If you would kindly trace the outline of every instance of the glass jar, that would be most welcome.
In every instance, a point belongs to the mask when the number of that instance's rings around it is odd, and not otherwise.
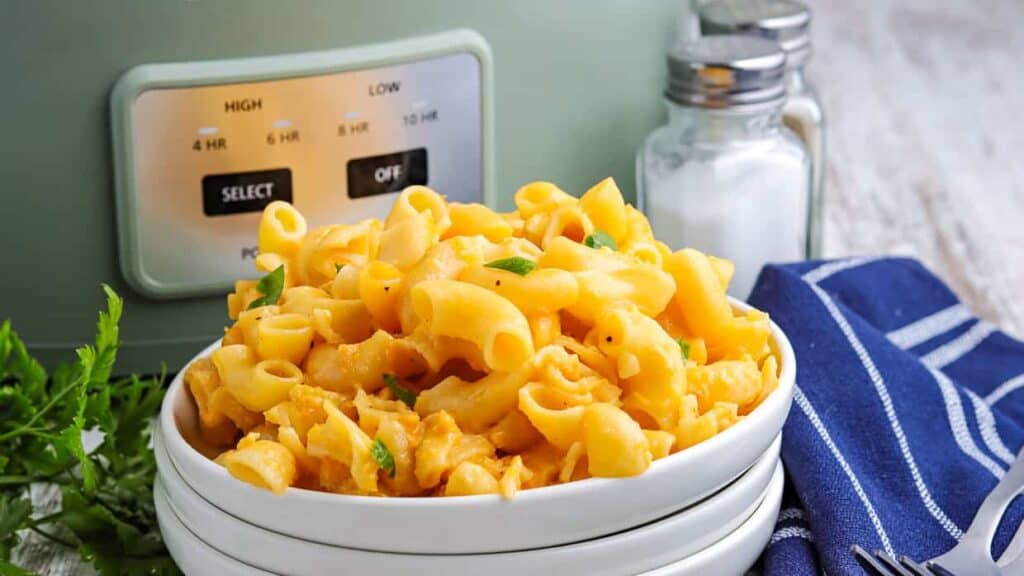
[[[712,36],[681,45],[668,54],[669,78],[666,94],[670,121],[650,134],[639,151],[637,161],[638,200],[657,237],[674,249],[690,247],[734,261],[736,271],[729,292],[736,297],[746,298],[762,266],[768,262],[802,260],[806,255],[810,182],[810,159],[806,147],[782,122],[782,108],[785,101],[785,56],[773,41],[745,36]]]
[[[805,80],[803,62],[796,64],[789,57],[786,74],[787,100],[783,107],[783,121],[806,145],[811,156],[812,168],[808,246],[808,258],[821,258],[823,254],[824,208],[825,203],[824,188],[825,147],[824,142],[824,118],[817,94]]]
[[[823,253],[824,183],[825,162],[824,149],[824,122],[822,108],[815,92],[805,79],[804,68],[811,54],[810,31],[811,13],[807,6],[795,0],[716,0],[699,6],[698,16],[701,33],[706,35],[725,34],[741,34],[758,36],[776,41],[787,55],[786,76],[787,101],[783,108],[783,122],[802,139],[810,152],[812,163],[812,182],[807,256],[818,259]]]
[[[683,43],[695,40],[701,36],[700,20],[699,19],[700,8],[712,0],[683,0],[680,3],[680,9],[672,37],[671,45],[674,46]]]

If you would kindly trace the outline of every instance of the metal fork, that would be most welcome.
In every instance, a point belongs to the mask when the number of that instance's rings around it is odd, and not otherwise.
[[[946,553],[920,564],[905,556],[896,558],[881,550],[876,550],[873,555],[857,545],[852,546],[851,550],[862,567],[869,573],[878,576],[1007,576],[1024,574],[1024,523],[1020,526],[998,562],[991,557],[991,544],[1000,520],[1013,499],[1024,491],[1024,450],[1022,450],[1013,464],[991,493],[986,497],[969,527],[958,544]]]

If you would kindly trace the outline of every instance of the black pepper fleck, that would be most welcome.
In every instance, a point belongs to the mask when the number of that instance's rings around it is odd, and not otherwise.
[[[385,292],[389,291],[389,286],[385,286],[384,289]]]
[[[611,343],[613,340],[612,336],[607,336],[605,340],[607,341],[605,342]]]
[[[496,280],[495,282],[495,286],[499,286],[501,285],[501,281],[500,280]]]

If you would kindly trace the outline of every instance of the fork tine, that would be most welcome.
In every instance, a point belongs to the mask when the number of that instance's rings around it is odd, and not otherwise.
[[[934,572],[930,570],[933,566],[929,565],[926,567],[922,566],[907,556],[904,555],[900,557],[900,563],[915,576],[933,576]],[[953,576],[952,574],[947,576]],[[938,575],[942,576],[946,575]]]
[[[888,568],[889,568],[891,572],[900,576],[919,576],[910,573],[893,557],[888,555],[884,550],[875,550],[874,554],[877,559]]]
[[[1017,529],[1011,541],[1005,549],[997,562],[1000,566],[1005,566],[1018,559],[1024,559],[1024,522]]]
[[[937,576],[956,576],[956,575],[942,567],[942,566],[933,562],[929,561],[926,565],[931,572]]]
[[[1020,574],[1024,573],[1024,552],[1016,557],[1016,559],[1011,560],[1001,566],[1005,574]]]
[[[862,568],[868,573],[874,576],[898,576],[894,572],[888,569],[885,565],[881,564],[870,554],[858,545],[851,545],[851,551],[855,558]]]

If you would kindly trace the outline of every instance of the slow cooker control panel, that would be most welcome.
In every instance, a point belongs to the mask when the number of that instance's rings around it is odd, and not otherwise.
[[[255,277],[256,231],[262,209],[273,200],[291,201],[307,218],[311,227],[385,216],[396,195],[409,184],[429,185],[455,202],[489,201],[489,50],[477,34],[461,31],[391,44],[336,51],[231,61],[150,65],[131,70],[121,81],[112,96],[122,272],[134,287],[153,297],[172,298],[226,291],[238,278]]]

